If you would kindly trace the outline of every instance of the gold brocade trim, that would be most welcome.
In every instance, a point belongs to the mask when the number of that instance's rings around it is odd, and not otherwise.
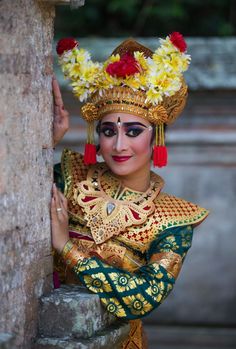
[[[73,242],[69,239],[64,246],[61,252],[61,253],[62,258],[66,258],[65,257],[70,251],[74,246]]]
[[[157,263],[162,266],[176,279],[178,279],[177,278],[182,266],[182,259],[180,255],[172,251],[168,251],[170,252],[164,252],[153,254],[150,260],[150,263]]]
[[[91,257],[95,256],[109,264],[118,267],[122,267],[123,265],[123,260],[126,252],[126,248],[124,247],[111,242],[104,243],[101,245],[97,245],[92,241],[76,239],[74,239],[74,241],[77,245],[80,251],[87,255]]]
[[[139,319],[136,320],[131,320],[129,321],[130,327],[130,331],[128,337],[122,344],[121,349],[147,349],[146,337],[145,339],[143,333],[142,321]]]
[[[67,266],[71,269],[80,261],[84,260],[86,257],[86,256],[83,252],[79,251],[78,246],[72,242],[73,241],[68,240],[61,253],[62,258],[63,258]]]
[[[111,89],[107,89],[102,95],[98,92],[94,93],[91,97],[92,102],[85,104],[81,111],[84,119],[88,121],[101,119],[106,114],[116,112],[127,113],[135,115],[147,120],[152,123],[157,124],[163,123],[168,124],[172,124],[181,113],[186,103],[187,95],[187,86],[183,78],[181,80],[182,84],[179,90],[172,96],[164,96],[162,103],[154,106],[149,102],[147,100],[146,92],[141,90],[133,90],[132,88],[124,86],[115,86]]]
[[[87,174],[88,170],[88,166],[84,165],[83,160],[83,155],[80,154],[69,149],[64,149],[62,154],[61,161],[62,172],[64,180],[65,186],[64,194],[68,200],[68,210],[69,218],[73,220],[74,222],[73,226],[76,227],[75,222],[84,226],[86,222],[85,222],[81,208],[73,198],[73,191],[74,185],[82,180],[86,179]],[[85,230],[88,231],[89,230],[85,227]],[[81,229],[81,225],[79,228]]]
[[[127,228],[125,232],[118,236],[117,239],[129,246],[135,246],[135,248],[143,252],[148,248],[148,246],[158,234],[164,230],[180,226],[192,225],[194,227],[201,223],[208,215],[209,211],[195,204],[165,193],[160,193],[154,201],[155,207],[155,211],[143,225],[136,227]]]
[[[148,217],[154,212],[155,208],[153,201],[160,191],[164,183],[161,177],[151,172],[150,187],[145,193],[139,193],[135,199],[128,201],[130,200],[115,199],[106,194],[101,185],[101,179],[105,173],[109,171],[111,179],[113,176],[104,163],[103,163],[92,167],[89,171],[86,180],[76,184],[74,188],[74,199],[84,211],[84,217],[86,221],[86,225],[91,228],[91,233],[95,242],[99,244],[118,234],[126,229],[127,227],[140,225],[146,221]],[[120,191],[121,187],[116,189]],[[124,193],[124,188],[121,193]]]

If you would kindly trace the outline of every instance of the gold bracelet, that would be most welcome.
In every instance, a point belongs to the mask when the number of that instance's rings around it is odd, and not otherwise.
[[[68,252],[73,248],[74,244],[70,239],[69,239],[64,246],[61,252],[62,253],[60,253],[63,258],[64,259]]]
[[[83,261],[86,257],[83,252],[82,252],[79,250],[77,245],[75,244],[70,240],[68,240],[61,253],[61,255],[65,262],[68,267],[72,269],[79,261]]]

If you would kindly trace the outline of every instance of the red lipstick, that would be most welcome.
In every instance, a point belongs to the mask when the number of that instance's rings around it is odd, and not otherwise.
[[[113,160],[117,162],[123,162],[128,160],[132,157],[130,156],[112,156]]]

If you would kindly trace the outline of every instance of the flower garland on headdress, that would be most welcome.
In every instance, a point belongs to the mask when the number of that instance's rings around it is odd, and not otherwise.
[[[88,51],[78,47],[78,43],[72,38],[60,40],[57,46],[57,52],[59,55],[59,62],[65,77],[70,79],[74,94],[82,103],[96,94],[102,97],[109,90],[118,87],[125,87],[129,88],[133,91],[143,91],[145,94],[145,103],[150,106],[155,107],[160,105],[166,97],[173,96],[181,87],[183,83],[183,72],[187,70],[190,62],[190,56],[185,53],[187,47],[182,35],[178,32],[174,32],[165,39],[160,39],[160,47],[156,49],[151,57],[146,57],[144,52],[136,51],[131,54],[128,52],[123,55],[113,54],[103,63],[93,62]],[[160,126],[156,132],[157,136],[157,145],[159,148],[154,155],[154,164],[165,165],[167,159],[165,154],[167,150],[161,150],[161,156],[157,155],[164,146],[164,138],[163,127],[164,121],[157,122],[151,118],[151,121]],[[99,114],[90,110],[88,121],[90,130],[92,129],[91,123],[100,118]],[[88,141],[90,153],[93,140],[90,131]],[[94,162],[94,156],[86,162]],[[160,161],[156,158],[163,158]],[[168,123],[166,119],[164,123]]]

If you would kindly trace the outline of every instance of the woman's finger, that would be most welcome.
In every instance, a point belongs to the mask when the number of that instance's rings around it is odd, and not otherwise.
[[[56,204],[55,199],[56,198],[52,197],[51,202],[51,218],[54,223],[58,221],[58,217],[56,209]]]
[[[56,210],[61,208],[61,203],[58,195],[58,191],[54,182],[53,187],[53,196],[55,200]],[[58,210],[57,212],[59,212]]]
[[[59,196],[61,201],[61,203],[63,206],[66,211],[67,209],[67,199],[66,198],[61,191],[58,191]]]
[[[62,107],[63,107],[63,102],[60,89],[57,79],[54,76],[52,80],[53,93],[55,106]]]
[[[62,206],[60,206],[62,209],[61,213],[65,219],[66,218],[68,217],[67,208],[67,201],[64,196],[60,191],[58,191],[58,195],[60,200],[60,205]]]

